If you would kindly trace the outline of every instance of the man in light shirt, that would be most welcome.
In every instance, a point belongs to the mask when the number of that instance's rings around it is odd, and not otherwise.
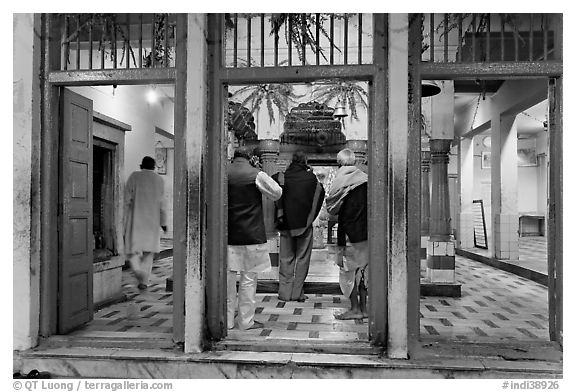
[[[235,313],[238,308],[237,327],[243,330],[249,329],[262,328],[263,324],[254,320],[257,282],[258,274],[271,268],[262,208],[262,194],[274,201],[278,200],[282,194],[282,189],[271,177],[251,164],[252,150],[246,147],[240,147],[235,150],[233,161],[228,167],[228,254],[227,307],[227,326],[230,330],[235,327]],[[236,291],[236,279],[239,272],[240,276],[239,289]]]

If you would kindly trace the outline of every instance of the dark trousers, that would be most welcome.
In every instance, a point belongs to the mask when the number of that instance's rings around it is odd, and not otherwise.
[[[295,237],[291,237],[287,234],[281,233],[280,239],[279,272],[279,290],[278,295],[281,300],[297,300],[304,297],[303,285],[308,273],[313,245],[313,230],[310,226],[302,235]]]

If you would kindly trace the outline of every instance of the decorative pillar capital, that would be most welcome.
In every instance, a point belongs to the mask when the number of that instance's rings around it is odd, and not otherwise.
[[[260,140],[258,147],[262,155],[270,155],[270,154],[278,156],[280,151],[280,143],[278,140],[270,139],[262,139],[264,140]]]
[[[430,143],[431,163],[440,163],[449,164],[449,155],[452,139],[431,139]]]
[[[431,156],[431,152],[428,150],[423,150],[425,151],[421,151],[421,165],[422,171],[427,172],[429,172],[430,168]]]
[[[348,140],[346,143],[346,147],[354,152],[356,157],[356,164],[367,164],[367,140]]]

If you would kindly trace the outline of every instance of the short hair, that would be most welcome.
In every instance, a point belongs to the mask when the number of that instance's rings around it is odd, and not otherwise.
[[[145,156],[142,160],[140,167],[141,169],[154,170],[156,166],[155,160],[151,157],[149,156]]]
[[[234,158],[240,157],[248,159],[251,159],[253,155],[253,149],[246,146],[241,146],[237,148],[236,148],[234,152]]]
[[[351,149],[346,148],[342,150],[337,154],[337,163],[342,166],[354,166],[356,162],[356,158],[354,153]]]
[[[307,164],[307,158],[305,153],[301,150],[298,150],[293,153],[292,160],[293,163],[298,163]]]

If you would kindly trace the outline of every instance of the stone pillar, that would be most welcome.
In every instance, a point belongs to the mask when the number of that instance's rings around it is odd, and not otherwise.
[[[430,233],[430,176],[429,178],[430,166],[431,154],[429,150],[421,151],[421,172],[422,170],[421,179],[421,236],[425,236],[428,237]]]
[[[474,234],[473,211],[474,166],[474,147],[473,138],[460,139],[459,168],[460,192],[461,201],[460,206],[460,226],[458,232],[458,238],[459,248],[466,249],[470,249],[474,247]]]
[[[518,260],[519,256],[518,245],[518,197],[517,138],[516,115],[501,115],[499,105],[492,103],[492,111],[491,162],[492,196],[492,223],[493,255],[496,259],[509,260]]]
[[[356,165],[366,165],[367,161],[367,140],[348,140],[346,144],[346,148],[348,148],[354,152],[356,157]]]
[[[455,259],[454,244],[451,238],[449,194],[448,191],[448,167],[451,139],[430,139],[432,188],[431,192],[430,237],[427,248],[427,278],[433,283],[451,283],[455,282]]]

